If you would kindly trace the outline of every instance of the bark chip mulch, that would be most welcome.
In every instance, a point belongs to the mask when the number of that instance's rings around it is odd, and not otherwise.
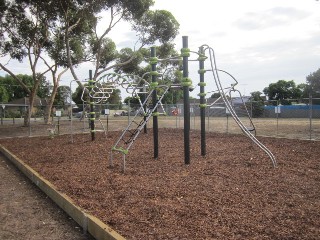
[[[184,165],[184,154],[183,131],[174,129],[161,129],[159,133],[159,159],[153,159],[153,145],[152,130],[147,134],[140,134],[127,156],[126,171],[122,173],[122,155],[116,155],[113,168],[109,167],[110,150],[121,132],[109,132],[107,138],[102,134],[97,134],[96,141],[92,142],[88,134],[73,135],[74,143],[71,143],[69,134],[52,138],[41,137],[6,139],[0,140],[2,144],[74,200],[76,204],[97,217],[128,239],[303,239],[320,239],[320,142],[259,137],[258,139],[270,149],[277,158],[278,167],[274,169],[268,156],[243,135],[207,133],[207,153],[205,157],[200,156],[200,132],[192,131],[190,137],[191,165]]]

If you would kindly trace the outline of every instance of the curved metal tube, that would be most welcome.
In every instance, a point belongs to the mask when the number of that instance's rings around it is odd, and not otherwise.
[[[228,110],[235,121],[240,128],[254,143],[268,155],[271,160],[274,167],[278,166],[277,165],[276,159],[275,157],[270,150],[257,139],[256,138],[244,125],[239,118],[235,112],[232,106],[226,96],[223,90],[224,89],[222,86],[219,76],[215,58],[214,51],[211,47],[204,45],[205,46],[206,46],[209,51],[210,62],[214,80],[217,87],[219,91],[221,97],[225,103]],[[236,82],[236,84],[234,84],[230,87],[232,88],[238,84],[237,80],[230,74],[224,71],[223,71],[233,78]]]

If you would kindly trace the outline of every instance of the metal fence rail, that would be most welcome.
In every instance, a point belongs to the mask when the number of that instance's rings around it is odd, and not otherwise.
[[[256,129],[257,136],[263,136],[305,139],[320,140],[320,105],[312,103],[319,103],[319,99],[305,99],[303,103],[298,104],[281,106],[274,101],[269,101],[259,105],[255,102],[247,102],[246,105],[253,119]],[[0,138],[10,137],[33,136],[41,135],[50,137],[53,129],[55,134],[60,134],[83,133],[89,132],[89,121],[82,109],[71,112],[68,107],[54,106],[55,111],[51,117],[51,125],[44,124],[43,115],[44,106],[35,109],[32,117],[30,126],[25,128],[23,119],[27,106],[7,106],[4,108],[0,108]],[[96,106],[97,117],[96,130],[116,131],[123,130],[135,113],[136,109],[136,105],[124,106],[121,110],[115,105],[105,104]],[[225,133],[241,134],[241,131],[227,112],[224,104],[219,103],[206,109],[206,131]],[[159,128],[183,128],[183,104],[179,104],[171,105],[167,104],[163,106],[167,114],[164,116],[159,116]],[[190,125],[191,129],[200,130],[200,110],[198,100],[191,100],[190,107]],[[244,124],[249,124],[249,119],[242,107],[235,107],[236,113]],[[147,126],[151,128],[152,124],[151,118]],[[61,116],[56,116],[56,111],[60,111]]]

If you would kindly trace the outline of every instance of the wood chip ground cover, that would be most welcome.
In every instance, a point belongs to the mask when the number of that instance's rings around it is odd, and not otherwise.
[[[58,136],[54,138],[44,137],[21,138],[0,140],[2,144],[68,195],[80,206],[103,221],[128,239],[319,239],[320,233],[320,160],[319,162],[320,142],[258,137],[276,156],[279,166],[273,169],[271,161],[265,153],[253,144],[245,136],[239,135],[207,133],[207,153],[205,157],[200,156],[200,131],[192,131],[190,136],[191,148],[191,165],[184,165],[183,131],[174,129],[161,129],[159,135],[159,159],[153,159],[153,145],[152,130],[147,134],[141,134],[128,154],[125,173],[122,172],[122,155],[116,155],[113,168],[108,167],[110,150],[121,132],[109,132],[107,138],[102,134],[97,134],[96,141],[92,142],[88,134],[75,135],[73,144],[69,135]]]

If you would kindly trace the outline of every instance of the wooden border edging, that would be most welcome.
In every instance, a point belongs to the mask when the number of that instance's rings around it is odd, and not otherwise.
[[[45,179],[39,174],[7,149],[0,144],[0,150],[5,156],[8,159],[24,174],[35,184],[48,196],[62,209],[71,217],[83,228],[84,232],[89,232],[95,239],[100,240],[125,240],[125,238],[123,237],[107,225],[97,218],[92,215],[85,213],[84,210],[74,204],[71,198],[70,198],[65,194],[58,191],[55,186]]]

